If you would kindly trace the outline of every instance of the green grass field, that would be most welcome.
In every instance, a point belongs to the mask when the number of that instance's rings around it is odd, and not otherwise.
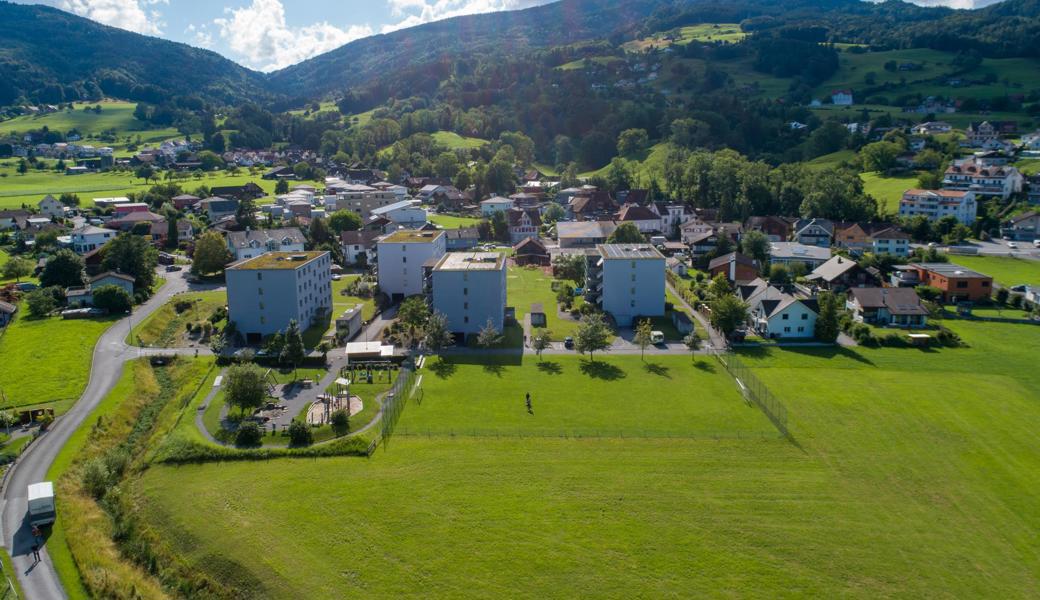
[[[456,229],[462,227],[476,227],[483,219],[471,217],[464,217],[448,215],[434,214],[430,214],[429,221],[446,229]]]
[[[547,321],[547,327],[553,334],[551,338],[558,341],[573,334],[578,322],[559,318],[557,313],[555,295],[551,287],[553,278],[538,269],[513,267],[508,270],[507,277],[507,302],[509,306],[515,307],[517,321],[522,323],[525,317],[530,311],[531,303],[541,303],[545,312]]]
[[[362,304],[362,318],[366,321],[370,320],[374,315],[376,308],[374,299],[343,295],[342,292],[361,276],[358,275],[345,275],[338,281],[332,281],[333,303],[333,317],[337,317],[344,311],[358,304]]]
[[[997,282],[1007,286],[1013,286],[1023,284],[1040,285],[1040,261],[1007,257],[985,256],[951,255],[949,261],[993,277]]]
[[[433,139],[438,143],[446,147],[451,150],[462,149],[477,149],[489,143],[487,140],[473,137],[465,137],[450,131],[439,131],[432,134]]]
[[[165,347],[175,347],[186,346],[189,340],[185,327],[186,323],[206,321],[215,310],[226,305],[227,299],[226,291],[210,291],[177,295],[163,306],[150,315],[142,322],[134,327],[127,339],[128,343],[132,343],[144,346]],[[182,301],[192,302],[192,308],[179,313],[175,310],[175,304]],[[225,320],[221,320],[215,325],[222,327]]]
[[[888,214],[894,215],[898,213],[900,201],[904,192],[909,189],[918,187],[918,176],[915,174],[891,177],[887,177],[875,172],[860,174],[864,184],[864,192],[878,200],[879,208]]]
[[[93,349],[99,337],[112,323],[114,319],[88,320],[63,320],[59,317],[36,320],[19,315],[0,337],[0,354],[3,358],[3,365],[0,369],[0,388],[6,398],[4,406],[12,407],[51,406],[60,413],[68,409],[79,397],[87,383]]]
[[[735,23],[702,23],[696,25],[681,27],[677,31],[657,33],[642,39],[628,42],[621,46],[628,52],[639,52],[646,51],[652,48],[661,49],[673,45],[685,45],[695,41],[703,43],[738,43],[748,35],[741,30],[740,25]]]
[[[820,170],[839,167],[844,162],[852,160],[856,154],[853,150],[843,150],[817,157],[807,162],[806,166],[811,169],[816,170]]]
[[[1040,566],[1034,533],[1040,525],[1040,464],[1032,425],[1039,416],[1040,377],[1031,348],[1040,344],[1040,327],[948,321],[970,347],[955,349],[759,349],[742,353],[745,361],[787,405],[796,444],[778,438],[761,415],[741,402],[713,358],[697,369],[685,358],[651,361],[669,367],[669,381],[645,371],[638,357],[606,357],[603,362],[627,374],[609,383],[582,374],[580,358],[551,358],[560,368],[540,370],[535,365],[458,364],[449,376],[439,377],[435,361],[425,371],[421,402],[410,401],[400,423],[402,434],[369,460],[344,458],[148,468],[134,489],[145,518],[185,561],[255,597],[345,596],[558,597],[1028,597],[1036,587]],[[690,432],[720,427],[761,435],[693,439],[537,437],[540,422],[561,432],[576,423]],[[522,392],[533,387],[534,415],[525,414]],[[486,436],[459,435],[466,425],[488,431]]]

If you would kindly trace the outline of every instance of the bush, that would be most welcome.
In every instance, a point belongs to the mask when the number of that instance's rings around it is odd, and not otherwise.
[[[937,341],[944,346],[953,347],[958,347],[962,345],[962,341],[958,334],[944,327],[941,327],[936,337]]]
[[[1024,296],[1016,293],[1016,294],[1010,294],[1008,303],[1010,307],[1018,309],[1023,307]]]
[[[262,442],[262,433],[256,422],[248,421],[239,425],[235,438],[235,446],[241,448],[252,448],[259,447]]]
[[[891,332],[885,335],[879,340],[881,345],[889,347],[905,347],[908,345],[905,337],[899,333]]]
[[[865,346],[872,346],[876,344],[876,340],[873,335],[871,329],[868,325],[860,323],[852,327],[851,334],[856,341],[858,343]]]
[[[1004,305],[1008,302],[1009,294],[1009,290],[1003,287],[998,289],[993,293],[993,298],[996,303],[1000,305]]]
[[[226,307],[221,306],[214,310],[210,316],[209,321],[214,324],[226,319],[228,315]]]
[[[182,300],[177,300],[174,304],[174,309],[177,314],[184,312],[192,307],[192,302],[189,300],[180,299]]]
[[[310,427],[302,421],[293,420],[288,429],[290,440],[290,447],[299,447],[308,446],[313,443],[313,435]]]
[[[84,487],[93,498],[97,499],[102,498],[110,486],[112,480],[111,474],[103,460],[98,457],[87,462],[84,467],[82,475],[82,479]]]
[[[123,314],[129,312],[132,306],[132,299],[129,293],[123,288],[113,285],[106,285],[99,288],[93,292],[93,300],[95,307],[106,310],[111,314]]]
[[[336,436],[340,437],[349,433],[350,424],[349,421],[349,413],[344,409],[340,409],[333,412],[331,416],[331,427]]]
[[[29,316],[35,318],[39,318],[46,317],[57,308],[57,304],[51,294],[44,289],[37,289],[26,295],[25,298]]]

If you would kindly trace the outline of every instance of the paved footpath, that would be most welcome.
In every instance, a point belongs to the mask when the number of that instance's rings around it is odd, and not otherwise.
[[[189,286],[182,273],[162,273],[168,280],[154,296],[128,316],[116,322],[103,333],[94,349],[89,381],[78,402],[66,413],[54,421],[49,430],[30,445],[8,472],[0,499],[0,540],[12,557],[13,565],[26,597],[31,600],[55,600],[67,597],[54,569],[45,545],[40,549],[41,559],[37,564],[32,558],[33,537],[27,519],[27,486],[47,479],[47,472],[60,450],[75,431],[114,387],[120,378],[126,361],[146,356],[173,354],[191,356],[197,351],[193,348],[177,349],[148,349],[128,346],[124,341],[132,325],[141,321],[168,301],[175,294],[186,291],[220,289],[212,285]],[[198,354],[208,354],[208,350],[200,350]]]

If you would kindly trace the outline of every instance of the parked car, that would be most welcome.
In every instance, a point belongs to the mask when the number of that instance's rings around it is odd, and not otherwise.
[[[1040,239],[1035,239],[1037,240],[1033,240],[1033,246],[1036,248],[1040,248]]]
[[[342,278],[342,276],[338,274],[335,274],[330,278],[334,281],[340,281]]]
[[[661,345],[665,343],[665,337],[663,332],[655,330],[651,332],[651,343],[655,345]]]
[[[1018,249],[1019,247],[1017,243],[1013,241],[1009,241],[1007,244],[1008,248],[1013,249]]]
[[[37,284],[30,282],[23,282],[15,284],[15,287],[18,291],[25,292],[33,291],[39,287]]]
[[[165,271],[168,272],[178,272],[182,270],[182,267],[174,264],[175,265],[168,265],[165,267]]]
[[[565,348],[569,349],[573,349],[574,347],[574,341],[573,337],[567,336],[564,340],[564,344]]]

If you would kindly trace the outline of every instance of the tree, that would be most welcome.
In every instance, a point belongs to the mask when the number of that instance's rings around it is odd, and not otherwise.
[[[724,273],[718,273],[711,281],[708,285],[707,291],[709,296],[713,299],[717,300],[731,295],[732,291],[729,280]]]
[[[167,223],[167,236],[165,244],[168,249],[176,249],[179,244],[179,236],[178,221],[176,213],[172,210],[168,210],[166,215]]]
[[[239,408],[240,412],[258,408],[262,405],[267,396],[267,385],[264,379],[264,372],[254,364],[235,365],[229,367],[225,378],[224,389],[226,402],[230,406]]]
[[[136,178],[144,179],[147,184],[151,180],[156,176],[156,172],[154,168],[149,165],[140,165],[134,172]]]
[[[645,238],[634,223],[630,222],[624,222],[607,238],[607,243],[614,244],[635,244],[645,242]]]
[[[150,291],[155,281],[155,269],[158,263],[158,253],[147,238],[127,233],[122,233],[106,245],[102,265],[104,270],[120,272],[135,278],[134,286],[135,292]]]
[[[564,209],[558,204],[554,202],[549,204],[542,215],[543,222],[548,223],[555,223],[563,219],[566,214]]]
[[[92,292],[93,303],[95,307],[106,310],[110,314],[123,314],[129,312],[132,306],[132,299],[130,295],[124,288],[114,285],[105,285],[91,291]]]
[[[895,166],[896,160],[904,150],[898,143],[882,141],[869,144],[865,146],[861,149],[859,154],[864,166],[864,170],[884,172]]]
[[[239,226],[245,228],[256,228],[258,225],[258,220],[256,216],[256,202],[251,198],[242,198],[239,202],[236,211],[236,220]]]
[[[539,328],[531,338],[531,346],[535,351],[540,363],[541,362],[542,352],[551,347],[551,340],[552,332],[545,328]]]
[[[489,348],[498,344],[503,339],[499,331],[494,325],[493,321],[489,317],[487,321],[481,329],[477,337],[477,343],[480,347]]]
[[[558,279],[579,282],[585,279],[586,260],[583,254],[558,254],[552,263],[554,276]]]
[[[279,358],[282,363],[292,365],[294,372],[294,380],[296,379],[298,366],[303,361],[306,356],[306,352],[300,329],[295,320],[290,320],[289,324],[285,333],[285,342],[280,354]]]
[[[59,250],[56,254],[49,258],[40,276],[40,283],[41,287],[57,286],[63,288],[82,286],[84,265],[82,258],[69,250]]]
[[[191,271],[195,274],[200,275],[222,273],[226,264],[233,260],[223,237],[217,231],[210,231],[201,235],[197,240],[195,246]]]
[[[649,319],[643,319],[638,324],[635,330],[634,340],[641,350],[641,358],[645,360],[645,351],[652,343],[652,326]]]
[[[80,205],[80,199],[78,195],[74,193],[63,193],[58,198],[59,202],[66,206],[72,207],[76,207]]]
[[[601,315],[595,314],[590,314],[583,317],[575,332],[575,349],[582,354],[588,353],[592,362],[594,352],[607,350],[610,346],[612,333]]]
[[[788,285],[792,280],[790,272],[786,266],[782,264],[775,264],[771,266],[769,273],[769,283],[776,285]]]
[[[42,318],[47,316],[57,308],[57,304],[52,294],[47,289],[38,289],[31,292],[25,296],[25,300],[29,315],[34,318]]]
[[[696,119],[686,118],[674,120],[671,125],[671,138],[672,142],[681,147],[691,149],[699,146],[703,146],[709,138],[711,133],[711,128],[708,123]]]
[[[235,446],[242,448],[252,448],[259,447],[262,443],[262,433],[258,424],[252,421],[248,421],[240,424],[236,432],[235,439]]]
[[[690,351],[692,360],[695,360],[695,354],[702,344],[700,338],[695,331],[692,331],[682,339],[683,343],[686,348]]]
[[[644,129],[626,129],[619,134],[617,146],[618,154],[624,157],[628,157],[638,153],[646,149],[649,144],[648,132]]]
[[[453,336],[448,329],[448,323],[447,318],[443,313],[435,311],[431,314],[426,323],[424,334],[424,342],[426,347],[430,350],[435,352],[453,344]]]
[[[837,295],[830,292],[821,292],[818,297],[819,313],[816,321],[814,334],[817,340],[823,342],[832,343],[836,341],[840,331],[839,324],[839,319],[840,301]]]
[[[766,235],[759,231],[750,231],[745,233],[740,242],[741,250],[744,254],[758,261],[759,265],[765,265],[769,259],[771,248],[771,243]]]
[[[712,326],[721,331],[727,336],[729,336],[746,322],[748,315],[748,306],[732,295],[725,295],[714,300],[711,304],[711,311],[710,322]]]
[[[33,272],[34,264],[32,261],[18,257],[10,259],[3,267],[2,272],[4,279],[14,279],[19,282],[21,278],[29,275]]]
[[[348,411],[344,409],[339,409],[331,413],[330,419],[330,423],[332,430],[337,437],[341,437],[349,433],[350,425],[350,416]]]
[[[28,171],[28,162],[23,158],[18,162],[17,172],[22,175],[25,175]]]
[[[309,426],[304,422],[297,420],[293,420],[288,429],[290,441],[290,447],[302,447],[311,445],[313,442],[313,435]]]
[[[491,229],[493,238],[498,241],[505,241],[509,239],[509,227],[505,215],[503,211],[495,211],[491,216],[490,221]]]
[[[328,227],[338,235],[345,231],[356,231],[360,229],[362,225],[360,216],[352,211],[346,210],[340,210],[332,213],[328,218]]]
[[[275,186],[275,194],[280,195],[285,194],[289,192],[289,185],[287,179],[279,179]]]
[[[398,321],[403,328],[406,338],[402,344],[409,348],[416,341],[421,339],[430,317],[430,309],[423,297],[418,295],[405,298],[398,310]]]

